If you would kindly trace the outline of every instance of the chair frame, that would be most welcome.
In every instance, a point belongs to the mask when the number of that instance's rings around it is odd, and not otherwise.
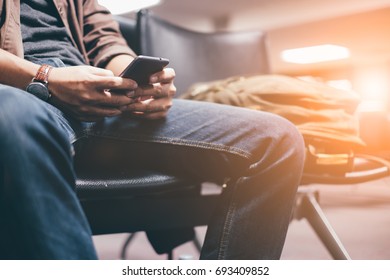
[[[201,225],[207,225],[219,197],[219,194],[201,194],[200,182],[193,182],[165,174],[157,174],[152,171],[141,171],[131,174],[127,174],[124,178],[106,179],[97,179],[80,176],[77,181],[77,188],[80,199],[94,234],[101,234],[155,230],[163,230],[189,228]],[[319,204],[319,192],[310,184],[352,184],[365,182],[384,177],[390,175],[390,164],[385,161],[363,155],[356,158],[357,165],[366,167],[344,174],[335,176],[327,174],[304,174],[297,194],[295,207],[292,219],[306,219],[317,234],[334,259],[350,259],[350,256],[327,219]],[[129,238],[122,249],[121,258],[125,257],[126,249],[132,238]],[[141,45],[135,46],[136,50],[143,54],[154,55],[154,53],[142,53],[142,44],[146,43],[141,40]],[[157,180],[152,182],[152,189],[148,184],[150,176],[158,176]],[[149,209],[144,205],[153,205],[153,209]],[[172,251],[166,251],[171,258]],[[195,235],[195,242],[200,244]],[[118,19],[120,23],[126,19]],[[121,24],[121,31],[125,30]],[[137,187],[126,188],[132,185]],[[135,40],[132,36],[129,40]],[[120,217],[118,220],[112,217]]]

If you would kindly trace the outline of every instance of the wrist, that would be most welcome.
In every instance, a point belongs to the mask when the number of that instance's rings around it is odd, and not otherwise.
[[[49,75],[53,67],[49,65],[45,64],[42,64],[38,69],[36,73],[31,81],[26,88],[26,91],[32,94],[38,98],[42,100],[47,102],[50,98],[51,94],[48,87],[48,83]]]

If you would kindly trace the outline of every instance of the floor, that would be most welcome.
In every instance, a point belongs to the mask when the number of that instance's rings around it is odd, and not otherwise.
[[[320,204],[326,216],[341,240],[352,259],[363,260],[390,260],[390,177],[371,182],[355,185],[330,186],[318,185],[312,186],[320,191]],[[306,220],[293,220],[290,225],[281,259],[288,260],[326,260],[332,258]],[[122,246],[127,238],[128,234],[116,234],[112,235],[93,236],[100,259],[120,259],[120,253]],[[146,259],[165,259],[167,255],[157,255],[148,243],[144,233],[137,233],[126,252],[126,258],[139,260]],[[197,259],[199,255],[193,243],[185,243],[173,252],[175,259]],[[196,229],[200,238],[203,238],[206,227],[200,227]]]

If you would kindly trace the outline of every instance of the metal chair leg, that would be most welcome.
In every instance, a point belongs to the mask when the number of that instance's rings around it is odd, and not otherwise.
[[[197,233],[195,231],[195,237],[194,235],[193,243],[197,251],[200,253],[202,248],[202,244],[199,237]]]
[[[126,253],[127,249],[134,237],[135,237],[136,233],[130,233],[126,240],[125,241],[124,245],[123,245],[121,250],[120,257],[121,260],[125,260],[126,258]]]
[[[314,190],[311,188],[300,188],[297,195],[296,204],[293,218],[299,220],[305,218],[309,223],[318,236],[333,258],[339,260],[347,260],[351,259],[348,253],[323,212],[318,202],[318,191]],[[130,234],[123,246],[121,252],[121,259],[126,259],[126,250],[136,234]],[[199,238],[196,234],[192,242],[200,253],[202,245]],[[173,252],[168,253],[168,259],[173,259]]]
[[[137,232],[133,233],[130,233],[122,247],[120,254],[120,258],[121,260],[125,260],[126,258],[126,252],[130,244],[133,240]],[[168,260],[173,260],[173,251],[169,251],[171,252],[168,252],[167,257]]]
[[[307,190],[300,190],[298,193],[297,203],[294,215],[294,218],[299,219],[305,218],[309,223],[320,239],[334,259],[341,260],[347,260],[351,259],[349,255],[326,217],[320,206],[318,202],[318,192],[308,188]]]

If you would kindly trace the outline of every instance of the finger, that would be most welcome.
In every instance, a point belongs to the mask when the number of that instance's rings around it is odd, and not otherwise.
[[[165,98],[168,97],[172,97],[175,95],[176,91],[176,87],[171,83],[165,84],[156,83],[151,85],[139,87],[136,89],[134,93],[135,97],[144,96],[151,96],[155,99]]]
[[[127,96],[129,98],[133,98],[134,100],[135,94],[135,90],[121,89],[117,90],[109,90],[110,93],[114,95],[123,96]]]
[[[138,86],[136,82],[135,81],[128,78],[119,77],[114,75],[114,73],[110,70],[105,69],[96,67],[89,67],[90,71],[90,73],[94,75],[101,76],[102,78],[107,77],[114,77],[117,79],[114,79],[117,84],[113,84],[113,86],[118,86],[118,90],[119,89],[123,86],[123,88],[129,87],[135,88]],[[109,82],[113,80],[109,79],[100,79],[101,82],[107,81]]]
[[[105,69],[96,67],[89,67],[90,71],[90,73],[101,76],[113,77],[114,75],[114,73],[110,70]]]
[[[159,99],[157,100],[151,99],[141,102],[133,103],[126,106],[126,111],[139,112],[148,113],[165,112],[169,110],[172,106],[172,100],[168,98],[166,99]]]
[[[157,84],[152,84],[138,87],[135,91],[135,97],[143,97],[147,96],[149,97],[154,96],[159,97],[163,97],[163,90],[161,85],[156,83]]]
[[[174,80],[175,76],[175,72],[173,68],[164,68],[163,70],[154,74],[150,77],[150,81],[152,84],[155,83],[170,83]]]
[[[94,104],[109,107],[116,107],[118,108],[137,102],[136,99],[132,98],[125,94],[119,94],[111,92],[106,90],[95,99],[95,100],[96,101],[91,103]]]
[[[175,96],[177,90],[175,85],[172,83],[168,83],[166,84],[162,84],[162,92],[164,92],[165,93],[167,97],[172,98]]]
[[[112,71],[105,69],[96,67],[88,66],[74,66],[73,68],[80,70],[80,75],[88,74],[85,77],[85,83],[90,84],[94,84],[96,88],[103,89],[110,89],[112,88],[125,89],[129,88],[134,89],[138,86],[135,81],[129,79],[125,79],[121,77],[116,77]]]
[[[70,99],[68,103],[72,104],[76,106],[97,106],[118,107],[126,105],[135,102],[133,98],[126,96],[128,95],[123,95],[115,94],[107,90],[98,90],[92,89],[89,91],[84,93],[77,96],[77,98]]]
[[[153,99],[148,99],[144,101],[143,101],[140,103],[146,107],[143,108],[145,108],[144,112],[147,113],[151,113],[168,111],[170,109],[172,105],[172,100],[169,98],[159,99],[155,99],[151,98]],[[135,105],[137,104],[136,102]]]
[[[136,82],[130,79],[125,79],[120,77],[110,76],[95,76],[96,82],[96,86],[95,84],[96,89],[105,90],[107,89],[112,90],[126,90],[130,91],[135,90],[138,86]]]

